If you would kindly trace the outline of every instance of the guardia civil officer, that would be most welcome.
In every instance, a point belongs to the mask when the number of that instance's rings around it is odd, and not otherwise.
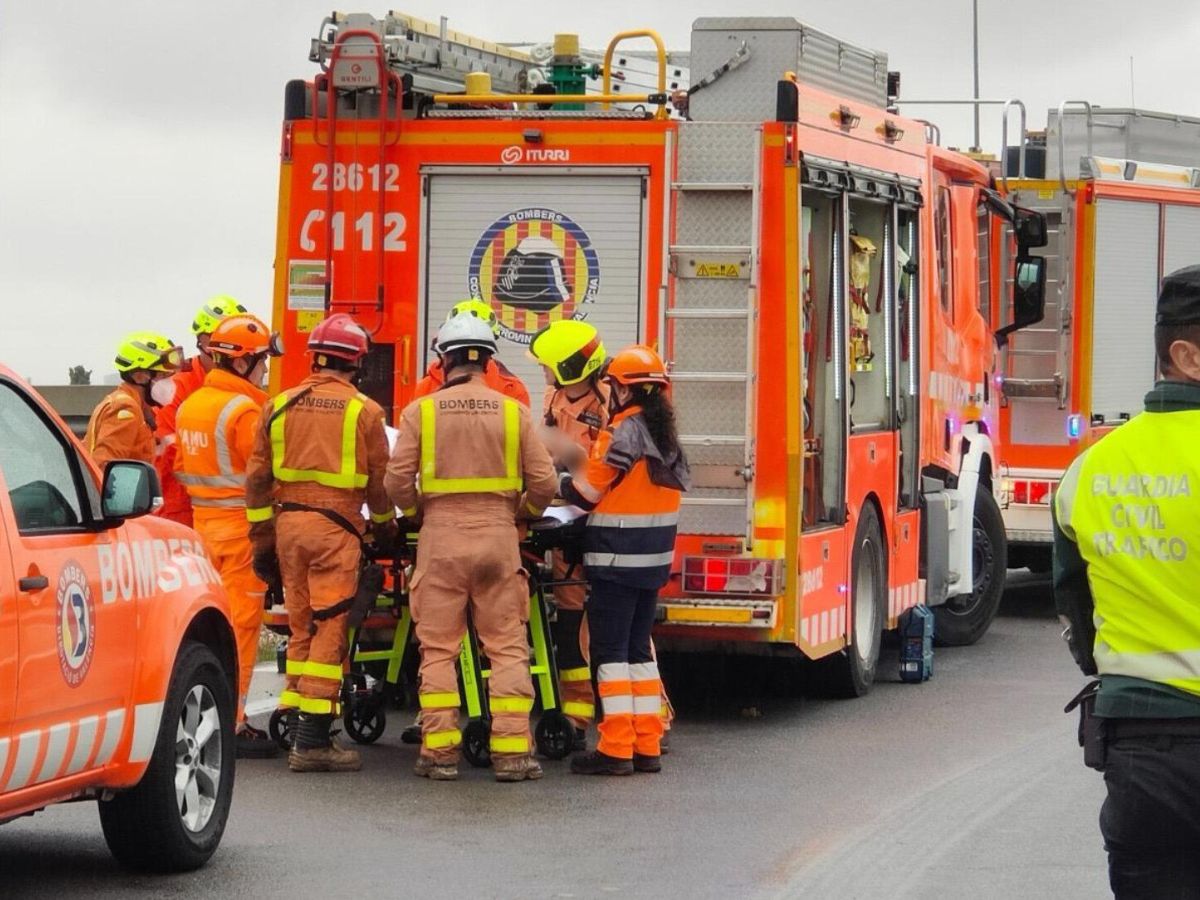
[[[1145,397],[1145,411],[1107,435],[1078,457],[1066,472],[1055,499],[1054,583],[1057,609],[1069,626],[1064,634],[1082,671],[1100,676],[1098,691],[1085,702],[1084,735],[1086,763],[1103,771],[1108,793],[1099,820],[1108,855],[1110,883],[1116,898],[1200,898],[1200,264],[1173,272],[1163,280],[1157,307],[1155,341],[1161,379]]]

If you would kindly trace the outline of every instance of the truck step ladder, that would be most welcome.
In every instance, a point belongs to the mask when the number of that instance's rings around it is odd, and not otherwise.
[[[682,499],[680,529],[683,533],[743,536],[749,544],[753,517],[754,401],[756,379],[753,365],[758,256],[760,126],[756,123],[681,123],[679,135],[678,177],[672,186],[677,210],[676,229],[669,250],[674,289],[672,302],[664,311],[662,334],[672,380],[681,441],[692,465],[694,487]]]

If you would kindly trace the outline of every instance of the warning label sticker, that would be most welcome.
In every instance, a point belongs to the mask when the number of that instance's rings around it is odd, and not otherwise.
[[[739,264],[731,262],[700,262],[695,265],[695,278],[736,279],[741,277],[741,269]]]

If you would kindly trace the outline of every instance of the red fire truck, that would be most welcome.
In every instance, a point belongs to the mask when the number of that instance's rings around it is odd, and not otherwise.
[[[1048,294],[1044,321],[1014,337],[1001,357],[1001,482],[998,490],[1007,529],[1011,565],[1049,571],[1051,553],[1050,499],[1064,470],[1081,450],[1141,410],[1143,397],[1156,380],[1153,330],[1155,302],[1162,276],[1200,259],[1200,119],[1141,110],[1099,108],[1082,101],[1069,101],[1049,113],[1047,134],[1026,148],[1028,177],[1008,179],[1011,197],[1047,216],[1049,243],[1036,253],[1046,258]]]
[[[969,644],[984,634],[998,605],[1005,573],[1005,530],[995,498],[999,399],[994,386],[997,341],[990,325],[1004,280],[1014,283],[1008,332],[1040,319],[1043,263],[1026,252],[1044,239],[1044,219],[1001,198],[981,165],[929,142],[924,124],[886,112],[888,74],[884,55],[855,48],[790,19],[699,19],[693,27],[689,72],[676,65],[652,31],[619,33],[602,56],[582,53],[572,35],[529,55],[396,14],[330,17],[311,46],[316,78],[287,85],[283,131],[274,316],[296,344],[328,312],[350,312],[374,332],[365,389],[392,413],[402,407],[430,356],[430,339],[454,302],[473,295],[493,305],[503,326],[500,357],[540,394],[541,376],[523,350],[536,330],[560,318],[587,318],[612,349],[636,341],[658,345],[671,367],[679,424],[696,485],[684,499],[674,576],[662,596],[660,645],[827,657],[837,691],[861,695],[873,680],[882,632],[917,603],[935,607],[942,641]],[[634,36],[655,42],[652,84],[639,91],[630,72],[646,59],[620,49]],[[273,376],[276,389],[305,375],[305,360],[293,353]]]

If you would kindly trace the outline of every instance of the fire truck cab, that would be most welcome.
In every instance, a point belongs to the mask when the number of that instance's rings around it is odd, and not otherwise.
[[[542,376],[523,351],[534,333],[557,318],[588,318],[611,349],[637,341],[658,345],[671,369],[678,424],[695,480],[683,503],[673,576],[660,604],[660,646],[828,657],[838,693],[862,694],[873,679],[882,633],[919,602],[937,607],[940,637],[950,643],[972,643],[986,630],[999,602],[1005,571],[1004,527],[993,495],[998,415],[994,326],[1001,282],[1014,283],[1009,331],[1040,319],[1043,263],[1026,252],[1044,238],[1044,219],[1001,198],[978,163],[930,143],[925,124],[887,112],[887,57],[843,43],[792,19],[699,19],[693,26],[689,71],[681,68],[652,31],[622,32],[601,55],[581,51],[571,35],[528,55],[396,14],[328,18],[311,49],[322,73],[287,86],[274,302],[276,323],[299,338],[329,311],[356,314],[376,335],[364,389],[391,411],[405,404],[426,361],[432,336],[454,301],[475,296],[492,305],[502,324],[501,358],[540,397]],[[614,78],[640,60],[619,46],[635,36],[656,43],[648,88]],[[303,378],[303,362],[293,357],[276,376],[276,389]]]
[[[1001,476],[999,490],[1013,566],[1049,571],[1051,560],[1051,499],[1064,470],[1079,452],[1142,409],[1142,398],[1155,382],[1154,309],[1162,277],[1200,260],[1200,120],[1151,111],[1101,108],[1082,101],[1068,101],[1048,113],[1047,133],[1031,137],[1026,149],[1026,177],[1007,178],[1009,197],[1046,215],[1050,242],[1036,253],[1046,259],[1048,291],[1045,320],[1011,339],[1001,356]],[[1001,305],[996,322],[1009,312]]]
[[[237,666],[227,599],[201,541],[190,528],[146,514],[162,503],[155,469],[142,462],[113,461],[101,476],[69,430],[33,390],[8,369],[0,365],[0,824],[56,802],[97,799],[104,836],[117,859],[132,868],[157,871],[193,870],[209,859],[221,840],[231,802],[234,772],[234,702]]]

